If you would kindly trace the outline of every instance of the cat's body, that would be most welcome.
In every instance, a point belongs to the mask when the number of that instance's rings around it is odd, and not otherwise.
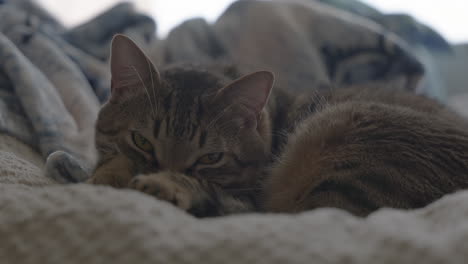
[[[256,210],[279,212],[299,212],[320,207],[338,207],[358,215],[366,215],[380,207],[411,208],[422,207],[446,194],[468,187],[468,123],[445,107],[423,97],[388,90],[363,87],[336,89],[299,95],[275,87],[270,95],[274,77],[268,72],[257,72],[238,79],[235,73],[223,74],[222,70],[203,71],[190,67],[177,67],[163,70],[159,73],[144,55],[130,40],[120,36],[114,40],[112,56],[113,91],[110,101],[102,108],[97,123],[96,144],[101,159],[91,180],[93,183],[133,188],[170,202],[198,216],[209,216]]]
[[[324,96],[325,106],[320,106],[318,110],[304,118],[289,136],[278,162],[274,167],[263,188],[264,198],[264,208],[269,211],[284,212],[298,212],[319,207],[334,207],[343,208],[357,215],[365,215],[381,207],[408,208],[422,207],[446,194],[468,187],[468,122],[444,107],[429,99],[407,93],[397,93],[386,90],[357,87],[346,89],[337,89]]]

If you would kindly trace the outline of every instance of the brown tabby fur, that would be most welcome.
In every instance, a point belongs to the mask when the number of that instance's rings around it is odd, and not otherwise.
[[[96,145],[101,159],[90,182],[125,188],[133,188],[169,202],[197,216],[211,216],[256,210],[276,212],[299,212],[321,207],[337,207],[362,217],[382,207],[407,208],[422,207],[446,194],[468,187],[468,122],[440,104],[421,96],[374,87],[352,87],[298,95],[275,87],[268,98],[273,81],[272,75],[267,72],[254,73],[239,79],[233,68],[216,68],[206,71],[187,66],[164,69],[159,73],[133,42],[123,36],[117,36],[113,41],[112,60],[112,98],[101,109],[96,128]],[[133,144],[130,137],[131,131],[139,131],[154,147],[153,153],[144,153]],[[201,165],[197,160],[207,153],[225,153],[220,162],[212,165]]]

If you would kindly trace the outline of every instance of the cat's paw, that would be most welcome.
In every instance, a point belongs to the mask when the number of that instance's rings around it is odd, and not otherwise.
[[[169,177],[164,177],[164,175],[152,174],[147,175],[139,175],[135,177],[131,180],[129,184],[129,188],[134,189],[153,196],[158,199],[163,200],[169,202],[178,207],[184,210],[188,210],[191,206],[192,200],[189,192],[175,182],[171,181]]]

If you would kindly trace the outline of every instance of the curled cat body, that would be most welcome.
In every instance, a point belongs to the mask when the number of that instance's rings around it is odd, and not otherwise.
[[[253,211],[293,213],[325,207],[339,208],[359,216],[365,216],[382,207],[409,209],[422,207],[445,195],[468,187],[468,122],[444,106],[430,99],[408,93],[372,87],[354,87],[316,91],[299,95],[275,86],[272,72],[261,71],[239,76],[233,68],[217,68],[203,70],[193,66],[176,66],[157,70],[137,45],[125,36],[119,35],[113,39],[111,57],[112,89],[110,98],[100,111],[96,126],[96,146],[100,159],[89,182],[138,190],[170,203],[198,217],[214,216]]]

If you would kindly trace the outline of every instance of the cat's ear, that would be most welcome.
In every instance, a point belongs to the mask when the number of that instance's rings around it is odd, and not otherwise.
[[[112,80],[111,78],[111,102],[119,102],[140,92],[140,91],[149,92],[148,89],[155,89],[159,85],[160,81],[159,73],[148,57],[144,53],[130,38],[120,34],[113,37],[111,48],[111,60],[110,58]],[[147,89],[146,91],[142,89]]]
[[[224,101],[228,101],[231,103],[245,107],[251,116],[257,119],[267,102],[274,83],[274,76],[272,72],[266,71],[259,71],[244,76],[232,82],[220,90],[216,96],[218,98],[224,98]]]

